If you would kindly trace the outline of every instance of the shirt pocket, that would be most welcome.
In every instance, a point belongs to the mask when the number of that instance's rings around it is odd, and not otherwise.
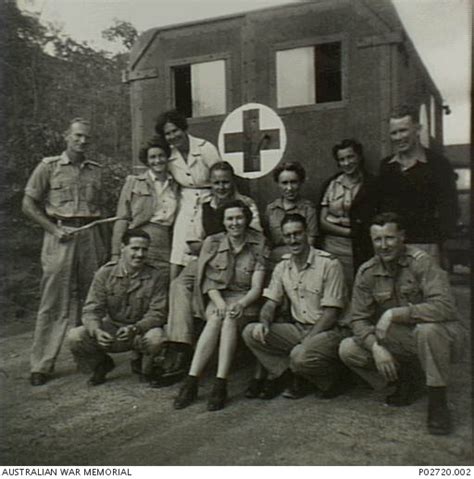
[[[374,292],[374,296],[375,300],[378,305],[382,306],[386,305],[393,300],[393,292],[389,290],[379,290],[381,291],[376,291]]]
[[[152,209],[153,203],[153,195],[149,190],[146,184],[141,184],[144,182],[140,182],[135,184],[132,190],[131,209],[132,217],[135,218],[141,215],[147,214],[149,215],[153,213]]]
[[[71,184],[62,180],[55,179],[51,181],[49,195],[49,201],[51,205],[56,206],[60,206],[73,201],[74,197],[73,188]]]
[[[400,295],[403,302],[407,304],[410,303],[418,303],[421,298],[420,290],[417,284],[413,280],[409,279],[403,283],[400,287]]]
[[[209,261],[206,267],[205,272],[205,278],[209,279],[215,282],[224,284],[226,278],[228,267],[228,263],[222,255],[218,254],[218,255]]]

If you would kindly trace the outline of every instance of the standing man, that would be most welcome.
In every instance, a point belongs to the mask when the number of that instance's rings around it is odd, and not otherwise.
[[[144,354],[142,373],[145,379],[149,379],[152,368],[152,360],[158,353],[165,339],[163,328],[166,320],[168,274],[145,263],[150,244],[150,235],[141,229],[131,229],[124,233],[121,240],[121,253],[119,261],[110,261],[98,270],[91,285],[82,314],[82,326],[70,330],[68,337],[70,347],[79,368],[94,371],[88,382],[92,387],[106,382],[106,376],[114,367],[114,362],[108,354],[134,350]]]
[[[33,386],[44,385],[50,378],[70,321],[78,317],[80,302],[85,298],[94,273],[101,264],[105,252],[98,228],[93,227],[82,231],[75,232],[76,228],[84,226],[101,217],[101,168],[99,164],[86,158],[85,154],[90,141],[91,129],[89,122],[81,118],[74,118],[65,133],[66,149],[60,156],[44,158],[34,170],[26,186],[22,207],[24,214],[41,226],[45,232],[41,258],[43,273],[41,284],[41,296],[31,356],[31,374],[30,381]]]
[[[301,214],[286,214],[281,223],[283,238],[290,251],[274,269],[269,287],[264,292],[264,297],[267,299],[261,310],[259,323],[250,323],[243,331],[243,339],[252,352],[269,374],[265,381],[254,378],[247,392],[247,397],[259,397],[263,399],[273,399],[284,389],[288,367],[298,377],[304,378],[317,386],[324,398],[334,397],[342,391],[342,383],[345,369],[338,356],[338,347],[345,334],[338,323],[338,318],[346,302],[346,292],[342,266],[336,258],[327,252],[315,249],[309,245],[306,219]],[[291,305],[291,322],[275,322],[276,311],[286,295]],[[286,396],[293,398],[301,397],[302,391],[296,380]]]
[[[405,224],[406,243],[414,245],[428,252],[440,263],[442,242],[454,232],[458,215],[457,197],[454,170],[447,159],[431,150],[424,148],[420,142],[420,134],[421,126],[418,119],[418,112],[403,105],[392,112],[389,126],[391,140],[395,151],[394,155],[382,160],[377,185],[378,194],[377,205],[378,212],[394,212],[400,215]]]
[[[400,217],[393,213],[384,213],[374,217],[370,230],[375,256],[360,267],[354,283],[351,317],[354,337],[343,340],[339,351],[342,361],[375,388],[380,389],[389,383],[396,385],[395,392],[385,398],[388,406],[407,406],[416,400],[420,392],[420,382],[416,373],[419,360],[423,369],[428,392],[428,429],[431,434],[449,434],[451,427],[446,395],[446,388],[450,375],[449,368],[451,359],[459,355],[462,348],[463,334],[458,318],[447,275],[426,252],[405,244],[405,234],[400,222]]]

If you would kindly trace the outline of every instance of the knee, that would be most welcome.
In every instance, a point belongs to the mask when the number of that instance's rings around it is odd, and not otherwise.
[[[151,354],[156,354],[160,350],[162,346],[165,341],[165,336],[164,332],[162,328],[156,327],[158,328],[153,328],[146,332],[144,336],[145,341],[147,345],[148,352]]]
[[[253,343],[253,331],[256,323],[252,323],[245,326],[241,334],[244,341],[247,345]]]
[[[348,366],[356,366],[360,367],[365,366],[366,362],[361,354],[361,349],[354,340],[353,338],[345,338],[340,342],[338,353],[340,358],[342,362]]]
[[[443,331],[440,325],[435,323],[423,323],[417,325],[415,329],[415,333],[418,340],[429,340],[435,337],[439,337],[442,335]]]
[[[81,344],[90,336],[85,327],[83,326],[70,329],[66,336],[66,340],[69,345],[70,349],[74,350]]]
[[[295,373],[297,373],[303,369],[307,359],[306,351],[303,345],[299,344],[292,349],[290,353],[290,369]]]

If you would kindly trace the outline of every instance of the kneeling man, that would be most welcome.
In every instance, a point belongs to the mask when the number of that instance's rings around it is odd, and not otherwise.
[[[167,283],[164,274],[145,263],[146,256],[150,241],[149,235],[143,230],[133,229],[125,232],[122,239],[120,260],[107,263],[95,273],[82,314],[82,326],[72,329],[68,336],[71,351],[79,367],[93,371],[88,383],[93,386],[105,383],[107,374],[114,368],[114,362],[108,354],[134,350],[144,354],[142,372],[145,378],[151,373],[153,357],[158,354],[165,338],[162,326],[166,323],[167,309]],[[132,363],[132,371],[136,371],[136,365]]]
[[[460,354],[464,334],[459,322],[447,274],[436,263],[429,254],[412,246],[405,245],[405,234],[398,215],[394,213],[382,213],[373,219],[370,231],[375,256],[361,266],[356,277],[353,292],[351,314],[354,337],[345,339],[340,346],[340,356],[344,363],[366,380],[376,389],[392,382],[396,387],[395,392],[386,398],[387,405],[404,406],[413,403],[419,395],[421,384],[416,372],[420,362],[424,372],[420,370],[428,388],[428,429],[431,434],[449,434],[451,425],[446,396],[446,388],[449,377],[450,361]]]
[[[243,339],[261,364],[269,372],[266,381],[254,379],[247,392],[247,397],[259,397],[263,399],[271,399],[280,393],[286,384],[284,380],[288,367],[296,377],[307,379],[316,386],[324,397],[332,397],[338,394],[344,368],[338,357],[338,346],[344,335],[342,328],[338,324],[338,317],[345,305],[346,293],[342,267],[338,260],[329,253],[312,248],[309,244],[305,218],[299,214],[287,214],[283,219],[281,225],[283,238],[290,251],[274,269],[269,287],[263,292],[267,300],[261,309],[259,322],[250,324],[243,330]],[[287,296],[291,306],[291,322],[274,321],[278,307]],[[294,388],[287,397],[296,397],[301,392]]]

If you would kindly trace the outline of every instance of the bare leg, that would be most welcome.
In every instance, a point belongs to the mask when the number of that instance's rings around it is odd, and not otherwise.
[[[194,355],[192,361],[189,373],[190,376],[200,376],[216,347],[219,337],[222,324],[222,320],[213,317],[208,319],[197,343]]]
[[[222,325],[219,349],[217,377],[223,379],[227,378],[234,355],[237,343],[238,330],[236,321],[226,317],[224,320]]]

